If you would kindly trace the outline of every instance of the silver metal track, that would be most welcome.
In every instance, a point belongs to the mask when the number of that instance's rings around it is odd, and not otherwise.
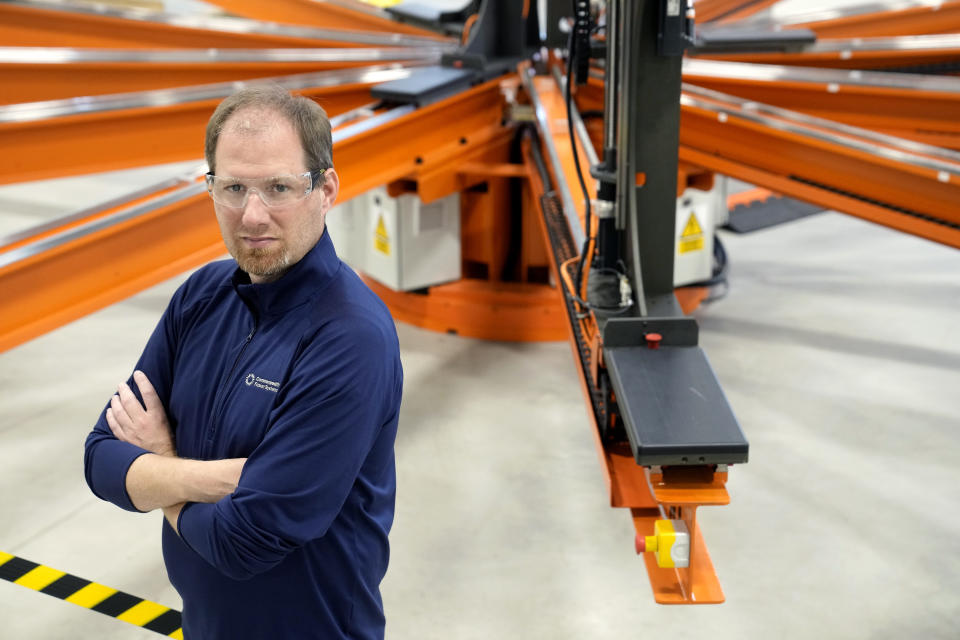
[[[737,22],[738,25],[776,29],[782,27],[800,25],[809,23],[890,11],[902,10],[926,6],[937,6],[942,4],[942,0],[895,0],[883,2],[868,2],[856,5],[842,6],[827,10],[810,11],[781,15],[773,9],[766,9]]]
[[[452,50],[457,47],[456,41],[448,38],[441,39],[388,33],[303,27],[231,17],[207,16],[186,16],[136,9],[123,9],[102,5],[75,4],[65,0],[0,0],[0,4],[4,4],[80,14],[97,15],[190,28],[245,34],[261,34],[374,45],[399,46],[447,46]]]
[[[960,94],[960,77],[896,73],[892,72],[833,69],[720,61],[697,59],[684,59],[683,64],[684,78],[692,75],[755,81],[813,83],[835,85],[838,89],[845,85],[852,86],[939,92]]]
[[[583,245],[585,234],[582,227],[582,223],[577,215],[570,188],[562,173],[558,152],[552,137],[547,115],[532,80],[532,69],[529,73],[521,73],[521,80],[530,97],[541,138],[544,142],[554,171],[554,176],[565,216],[567,220],[575,247],[579,250]]]
[[[960,179],[960,153],[949,150],[832,121],[698,87],[684,83],[682,87],[681,104],[716,112],[720,121],[731,115],[774,129],[791,132],[911,165],[937,171],[939,180],[945,182]]]
[[[22,122],[47,119],[85,113],[95,113],[142,107],[158,107],[226,97],[243,87],[261,84],[277,84],[290,90],[331,87],[353,83],[370,84],[406,78],[412,74],[414,68],[428,64],[424,62],[412,62],[404,65],[379,66],[356,69],[310,73],[158,90],[44,101],[0,106],[0,122]]]
[[[818,53],[850,51],[852,53],[857,52],[880,51],[937,51],[947,49],[960,49],[960,34],[932,34],[895,37],[844,38],[819,39],[808,47],[804,47],[803,52]]]
[[[243,62],[376,62],[406,60],[427,60],[433,63],[438,63],[445,47],[416,47],[349,48],[221,49],[107,49],[40,47],[0,47],[0,63],[29,64],[59,64],[109,62],[152,63],[220,63]]]

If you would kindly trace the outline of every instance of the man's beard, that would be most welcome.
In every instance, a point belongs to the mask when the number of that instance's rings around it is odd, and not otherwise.
[[[290,258],[285,246],[278,250],[270,248],[261,248],[241,249],[234,253],[234,257],[241,269],[251,275],[263,278],[272,278],[282,275],[290,268]]]

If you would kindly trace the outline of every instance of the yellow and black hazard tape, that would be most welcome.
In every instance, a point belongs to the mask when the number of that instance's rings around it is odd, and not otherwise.
[[[181,625],[181,612],[169,608],[91,581],[0,551],[0,578],[71,603],[166,636],[183,640]]]

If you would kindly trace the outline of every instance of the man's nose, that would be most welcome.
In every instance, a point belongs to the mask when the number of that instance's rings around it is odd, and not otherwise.
[[[243,210],[243,223],[248,226],[264,224],[269,221],[270,215],[267,207],[259,190],[257,189],[251,189],[248,193],[247,200]]]

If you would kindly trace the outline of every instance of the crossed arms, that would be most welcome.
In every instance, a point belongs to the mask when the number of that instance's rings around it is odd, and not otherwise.
[[[135,508],[145,512],[160,508],[175,532],[179,515],[186,502],[214,503],[235,491],[246,458],[239,458],[207,461],[191,460],[177,457],[171,430],[162,402],[144,372],[136,371],[133,377],[144,402],[143,406],[126,383],[120,385],[106,412],[107,425],[117,439],[137,446],[150,452],[135,459],[126,473],[126,490]]]

